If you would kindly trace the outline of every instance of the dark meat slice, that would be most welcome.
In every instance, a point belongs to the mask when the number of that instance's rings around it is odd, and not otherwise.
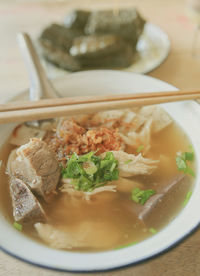
[[[140,15],[135,8],[131,9],[112,10],[102,11],[96,11],[92,12],[85,27],[86,34],[106,34],[111,33],[116,34],[120,36],[126,40],[130,41],[133,47],[135,47],[138,40],[143,30],[144,25],[145,21]]]
[[[43,46],[43,42],[48,42],[49,44],[62,50],[64,50],[68,51],[72,44],[72,41],[74,37],[81,35],[81,34],[79,31],[71,30],[67,28],[64,26],[57,24],[53,24],[44,29],[39,39],[41,43],[42,47]]]
[[[64,19],[64,25],[68,28],[73,29],[77,29],[82,30],[83,33],[84,31],[84,29],[89,17],[90,13],[89,11],[83,10],[74,10],[69,13],[68,13]]]
[[[147,227],[160,227],[160,220],[162,220],[164,224],[171,219],[171,214],[179,210],[178,208],[184,200],[185,197],[191,185],[191,182],[188,176],[182,174],[172,178],[168,180],[168,185],[166,181],[156,195],[154,195],[143,205],[132,202],[131,207],[126,204],[127,208],[132,212],[137,215],[140,220],[144,222]]]
[[[60,174],[60,170],[58,162],[55,155],[48,147],[46,143],[36,138],[31,138],[30,142],[20,147],[16,152],[17,158],[10,164],[11,170],[10,168],[12,174],[21,179],[30,187],[30,189],[42,196],[46,199],[50,193],[51,193],[55,190],[59,180]]]
[[[71,56],[69,54],[66,50],[59,49],[59,48],[53,45],[47,41],[43,41],[41,42],[42,48],[42,53],[45,59],[50,62],[59,67],[66,70],[73,71],[78,71],[82,68],[81,67],[78,61],[76,60]]]
[[[26,185],[23,181],[15,177],[11,177],[10,180],[10,192],[12,200],[13,212],[13,214],[15,221],[30,223],[40,222],[44,222],[45,220],[45,215],[44,211],[39,202]]]

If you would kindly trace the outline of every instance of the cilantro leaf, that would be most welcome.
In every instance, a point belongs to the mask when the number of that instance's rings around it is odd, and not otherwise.
[[[153,195],[156,193],[155,190],[152,189],[142,190],[140,188],[136,188],[134,189],[133,189],[131,194],[131,198],[134,202],[139,203],[142,205],[144,205],[147,200]]]

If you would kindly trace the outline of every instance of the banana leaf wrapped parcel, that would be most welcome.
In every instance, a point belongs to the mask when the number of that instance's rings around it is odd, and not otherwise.
[[[39,40],[42,49],[42,53],[46,60],[63,69],[71,71],[76,71],[95,68],[122,68],[130,66],[133,63],[137,56],[136,45],[143,31],[145,21],[140,15],[134,7],[130,9],[110,10],[95,11],[75,10],[70,12],[64,19],[64,24],[52,24],[42,31]]]

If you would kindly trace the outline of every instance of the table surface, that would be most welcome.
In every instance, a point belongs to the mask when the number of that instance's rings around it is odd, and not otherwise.
[[[171,51],[168,57],[162,65],[147,75],[169,82],[180,89],[198,89],[200,86],[200,46],[199,49],[199,58],[192,56],[191,51],[194,32],[194,26],[187,17],[184,0],[97,0],[64,0],[57,1],[53,0],[39,1],[14,1],[0,0],[0,35],[1,39],[0,48],[0,91],[1,99],[5,96],[10,95],[14,95],[28,87],[28,76],[16,42],[16,34],[20,31],[26,31],[34,37],[36,37],[40,31],[41,27],[53,21],[60,21],[67,12],[75,7],[84,8],[112,7],[128,6],[137,6],[140,12],[150,21],[158,25],[168,34],[171,41]],[[146,276],[180,276],[196,276],[200,275],[200,230],[199,230],[175,248],[164,254],[152,260],[128,269],[107,273],[99,273],[94,275],[112,275],[137,276],[141,275]],[[40,276],[73,275],[69,273],[62,273],[50,271],[29,265],[0,252],[0,276],[9,275],[31,276],[39,274]]]

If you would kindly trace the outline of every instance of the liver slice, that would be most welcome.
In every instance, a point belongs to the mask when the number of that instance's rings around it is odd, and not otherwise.
[[[160,223],[156,221],[164,220],[164,224],[172,219],[171,214],[177,211],[179,207],[184,200],[185,196],[187,193],[191,184],[190,180],[188,176],[183,174],[180,174],[169,179],[165,182],[155,195],[151,196],[149,200],[143,205],[138,204],[133,201],[130,208],[130,201],[128,205],[127,203],[127,208],[132,212],[136,214],[139,219],[148,227],[160,227]],[[156,215],[156,220],[155,218]]]

